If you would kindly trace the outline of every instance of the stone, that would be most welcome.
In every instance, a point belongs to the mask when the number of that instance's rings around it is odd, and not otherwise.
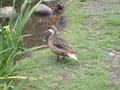
[[[50,2],[55,0],[43,0],[43,2]]]
[[[9,20],[11,16],[14,20],[17,16],[17,14],[15,9],[11,6],[7,6],[7,7],[0,8],[0,22],[3,23]]]
[[[28,4],[30,4],[34,3],[34,0],[28,0]]]
[[[35,14],[39,16],[49,16],[53,15],[53,10],[49,7],[47,5],[41,4],[35,9],[34,14]]]
[[[10,18],[12,15],[12,17],[16,17],[17,15],[16,11],[12,6],[8,6],[6,7],[0,8],[0,18],[7,17],[5,18]]]

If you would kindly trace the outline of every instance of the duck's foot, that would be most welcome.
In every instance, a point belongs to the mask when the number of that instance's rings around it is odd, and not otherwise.
[[[65,60],[65,56],[61,56],[63,55],[59,56],[61,55],[57,55],[57,62],[61,61],[62,59],[62,61]]]

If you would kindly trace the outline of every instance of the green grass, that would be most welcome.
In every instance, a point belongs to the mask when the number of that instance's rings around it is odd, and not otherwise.
[[[18,74],[22,75],[31,76],[36,78],[39,80],[29,82],[25,87],[29,90],[81,90],[119,90],[116,85],[111,85],[111,80],[110,75],[106,68],[106,65],[102,62],[113,59],[109,57],[106,53],[110,50],[120,50],[119,41],[120,43],[120,19],[119,15],[120,13],[116,11],[108,11],[99,14],[87,12],[85,8],[83,7],[86,7],[91,4],[92,4],[89,0],[89,2],[80,3],[79,0],[68,0],[68,1],[65,13],[67,17],[68,21],[68,25],[66,29],[68,31],[63,33],[63,36],[71,45],[77,52],[77,56],[80,62],[80,63],[75,62],[75,61],[68,58],[65,60],[57,63],[56,60],[56,56],[48,49],[35,52],[34,53],[32,57],[26,59],[21,61],[18,64],[22,70],[22,67],[32,67],[30,68],[26,68],[26,71],[25,69]],[[115,10],[116,7],[113,6],[120,5],[120,3],[115,3],[114,1],[114,3],[111,10]],[[92,18],[92,16],[95,21],[92,25],[90,20],[89,22],[89,18]],[[111,4],[112,0],[106,0]],[[79,10],[76,8],[80,8]],[[87,22],[87,24],[84,23]]]

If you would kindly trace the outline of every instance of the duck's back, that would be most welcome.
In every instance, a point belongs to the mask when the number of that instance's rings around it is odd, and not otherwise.
[[[63,51],[68,52],[75,53],[72,48],[68,45],[66,41],[61,38],[57,36],[56,35],[53,39],[53,45],[60,49],[65,50]]]

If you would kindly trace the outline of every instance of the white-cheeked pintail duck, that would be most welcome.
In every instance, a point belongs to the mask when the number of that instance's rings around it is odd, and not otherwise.
[[[74,52],[73,50],[62,38],[58,37],[57,33],[56,35],[57,28],[54,26],[50,26],[52,27],[49,27],[48,31],[50,34],[48,38],[48,46],[54,53],[55,54],[57,55],[57,60],[58,62],[59,58],[60,55],[64,57],[63,58],[64,60],[66,55],[67,56],[76,60],[77,60],[77,58],[75,54],[75,50]]]

